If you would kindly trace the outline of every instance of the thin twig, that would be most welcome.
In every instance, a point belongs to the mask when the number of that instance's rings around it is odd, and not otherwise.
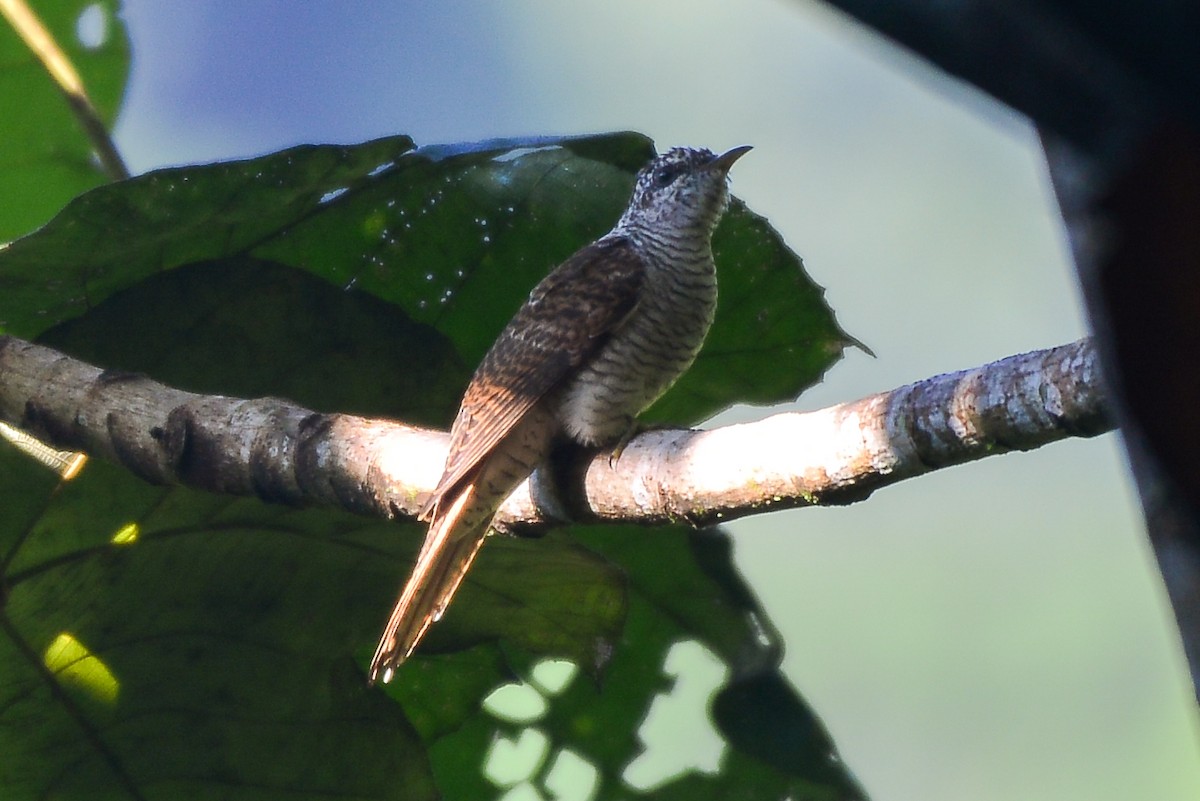
[[[0,439],[6,440],[35,460],[58,473],[64,481],[72,480],[83,467],[87,460],[86,453],[56,449],[28,434],[5,423],[0,422]]]
[[[131,176],[97,110],[87,94],[82,79],[67,56],[37,16],[24,0],[0,0],[0,11],[27,46],[39,59],[66,99],[70,108],[92,145],[106,174],[113,180],[121,180]],[[28,455],[58,472],[64,481],[72,479],[81,470],[86,461],[86,454],[55,449],[27,434],[5,424],[0,430],[0,436],[9,441]]]
[[[36,15],[23,0],[0,0],[0,12],[29,48],[40,60],[65,97],[71,110],[88,137],[107,175],[114,180],[123,180],[130,175],[104,123],[87,94],[81,78],[68,57]]]

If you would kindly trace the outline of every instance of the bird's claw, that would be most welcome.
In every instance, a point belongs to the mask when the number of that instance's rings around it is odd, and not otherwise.
[[[610,469],[614,469],[619,461],[626,447],[632,439],[645,430],[645,427],[640,424],[635,419],[631,419],[625,431],[613,447],[608,458],[608,462]]]

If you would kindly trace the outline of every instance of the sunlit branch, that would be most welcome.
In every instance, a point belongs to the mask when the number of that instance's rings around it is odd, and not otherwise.
[[[703,524],[785,507],[843,504],[866,498],[873,490],[937,469],[1013,450],[1030,450],[1066,437],[1093,436],[1113,429],[1107,397],[1090,339],[1002,360],[975,369],[934,377],[885,393],[813,412],[776,414],[759,421],[705,431],[673,430],[645,432],[630,442],[614,466],[606,453],[587,455],[549,478],[544,470],[517,489],[502,508],[497,522],[508,527],[545,526],[569,519],[653,523],[682,520]],[[80,450],[121,465],[150,483],[186,485],[220,493],[255,496],[271,502],[336,506],[361,514],[389,517],[414,516],[440,476],[448,445],[448,434],[394,422],[315,412],[277,398],[247,399],[199,395],[168,387],[143,375],[105,371],[42,346],[11,337],[0,337],[0,419],[62,449]]]

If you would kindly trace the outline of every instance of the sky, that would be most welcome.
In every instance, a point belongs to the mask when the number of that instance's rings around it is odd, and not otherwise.
[[[789,409],[814,409],[1024,351],[1067,343],[1087,334],[1080,299],[1035,135],[1026,120],[817,3],[797,0],[607,0],[414,3],[126,0],[123,13],[133,42],[132,83],[116,128],[117,143],[134,171],[255,155],[300,143],[353,142],[402,132],[428,145],[510,136],[638,130],[660,146],[756,147],[733,171],[733,191],[774,225],[803,259],[848,331],[871,346],[878,358],[853,352]],[[825,720],[848,763],[876,800],[1200,798],[1198,721],[1116,434],[986,460],[903,483],[849,508],[797,510],[760,516],[733,524],[737,562],[787,641],[785,673]],[[737,408],[709,424],[760,418],[780,409]]]

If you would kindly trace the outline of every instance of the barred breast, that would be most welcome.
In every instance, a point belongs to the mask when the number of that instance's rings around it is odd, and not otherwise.
[[[710,249],[705,240],[703,248],[689,249],[681,241],[668,242],[643,242],[641,251],[647,263],[647,279],[641,299],[629,317],[564,390],[559,402],[558,417],[565,433],[580,444],[591,445],[610,445],[627,433],[634,418],[656,400],[691,366],[713,321],[717,295],[715,267]]]

